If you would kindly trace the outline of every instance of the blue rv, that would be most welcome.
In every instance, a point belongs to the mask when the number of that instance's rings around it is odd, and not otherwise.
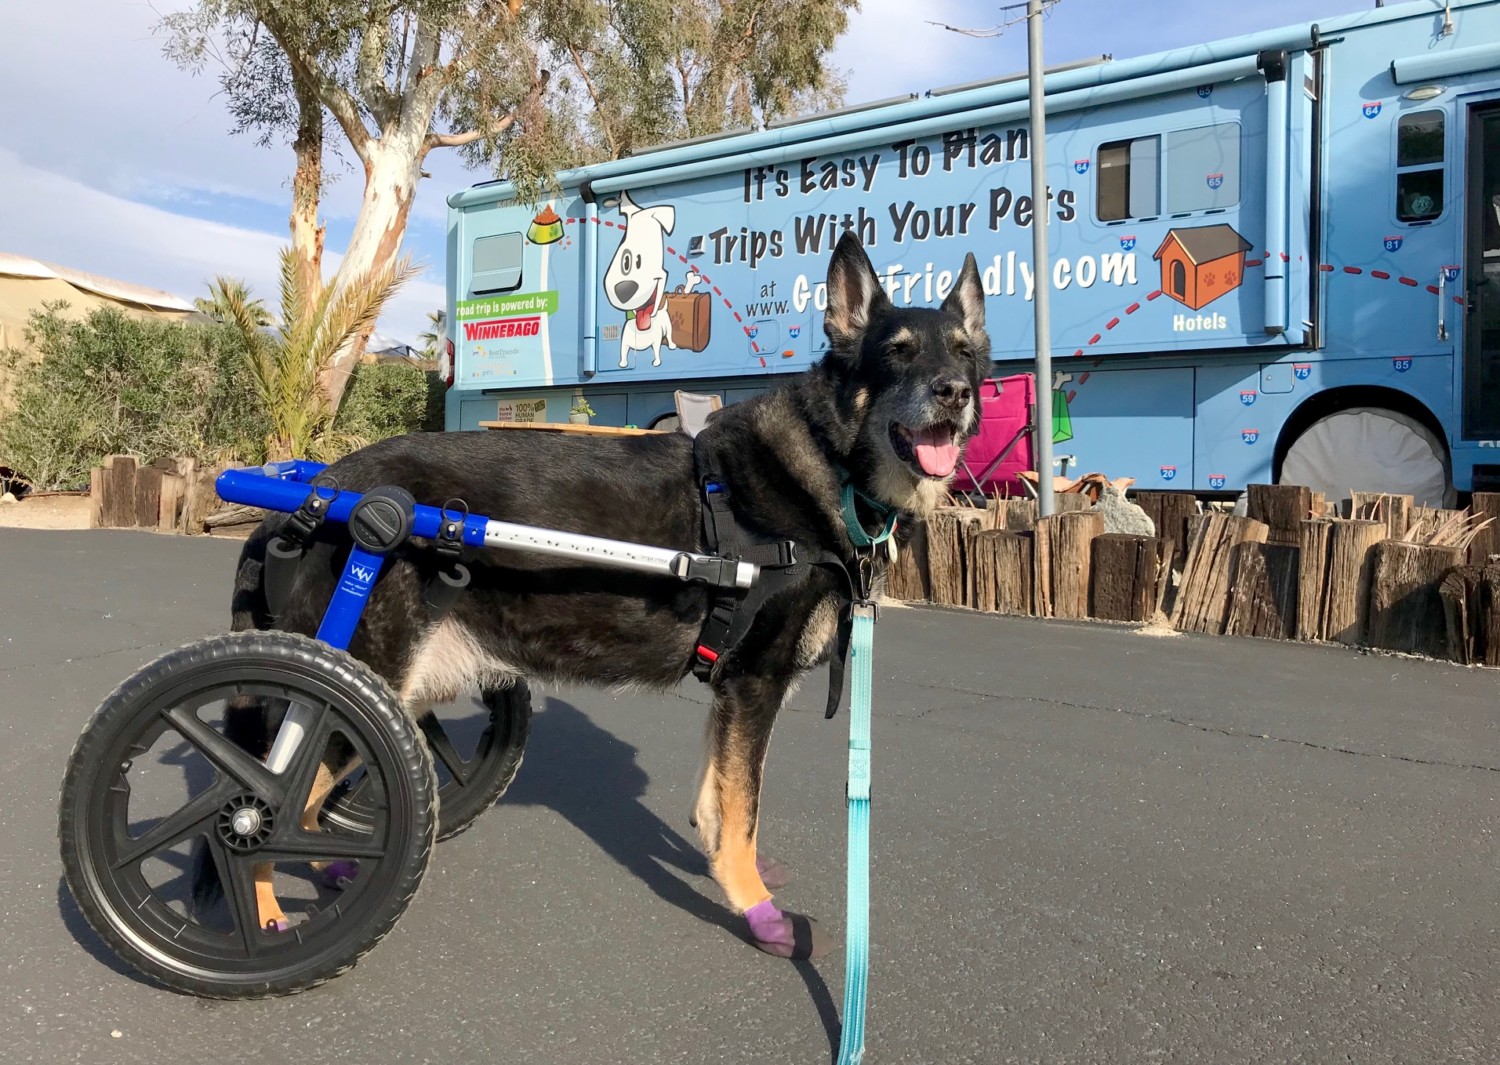
[[[1054,405],[1056,450],[1076,457],[1075,471],[1135,477],[1137,486],[1233,495],[1251,482],[1303,483],[1339,499],[1352,488],[1411,492],[1428,505],[1451,505],[1460,492],[1500,489],[1500,0],[1426,0],[1136,59],[1078,64],[1046,75],[1048,191],[1032,196],[1025,78],[1021,76],[674,145],[560,175],[561,193],[539,204],[520,203],[505,182],[482,183],[450,197],[447,264],[452,377],[446,427],[471,430],[487,420],[563,421],[580,395],[603,424],[672,425],[675,390],[717,394],[732,404],[821,358],[827,257],[842,231],[857,232],[896,304],[932,305],[944,297],[967,251],[981,263],[996,376],[1027,370],[1032,355],[1034,286],[1052,285],[1054,381],[1037,384]],[[1031,225],[1048,214],[1052,265],[1044,279],[1031,269]]]

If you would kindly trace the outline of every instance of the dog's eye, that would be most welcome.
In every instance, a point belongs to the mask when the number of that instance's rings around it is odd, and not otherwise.
[[[638,270],[642,264],[642,258],[638,253],[635,258],[635,265]]]
[[[629,275],[632,268],[632,257],[628,254],[621,257],[621,272],[625,275]]]

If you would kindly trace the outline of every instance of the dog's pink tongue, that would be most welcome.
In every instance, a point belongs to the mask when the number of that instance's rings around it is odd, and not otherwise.
[[[940,477],[948,476],[955,470],[959,456],[959,448],[953,441],[951,428],[946,427],[931,427],[913,432],[913,446],[919,465],[929,476]]]

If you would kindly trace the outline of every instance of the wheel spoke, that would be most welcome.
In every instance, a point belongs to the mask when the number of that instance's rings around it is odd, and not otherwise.
[[[420,725],[431,750],[460,787],[467,786],[469,774],[469,763],[460,757],[437,716],[429,713],[420,718]]]
[[[191,710],[179,706],[163,711],[163,715],[198,751],[221,771],[231,777],[246,789],[273,799],[279,798],[282,788],[281,782],[258,760],[196,716]]]
[[[257,859],[264,861],[299,861],[344,858],[357,859],[361,858],[378,859],[386,854],[385,844],[372,837],[357,837],[327,832],[307,832],[300,829],[279,832],[257,852]]]
[[[314,707],[315,717],[305,727],[304,735],[283,776],[285,788],[278,812],[279,817],[299,823],[309,801],[318,770],[322,763],[333,728],[332,715],[325,704]]]
[[[110,869],[117,870],[139,862],[157,852],[173,845],[207,827],[211,828],[214,815],[233,789],[221,781],[162,820],[137,839],[121,841],[123,845]]]
[[[256,900],[253,865],[256,860],[233,854],[221,840],[210,837],[210,847],[225,893],[224,897],[236,929],[240,935],[242,948],[249,957],[257,954],[260,943],[259,910]]]

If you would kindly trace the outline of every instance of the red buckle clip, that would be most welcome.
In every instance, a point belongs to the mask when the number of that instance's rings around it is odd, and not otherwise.
[[[702,658],[711,663],[717,662],[719,657],[718,653],[707,647],[700,644],[696,649],[696,653]]]

